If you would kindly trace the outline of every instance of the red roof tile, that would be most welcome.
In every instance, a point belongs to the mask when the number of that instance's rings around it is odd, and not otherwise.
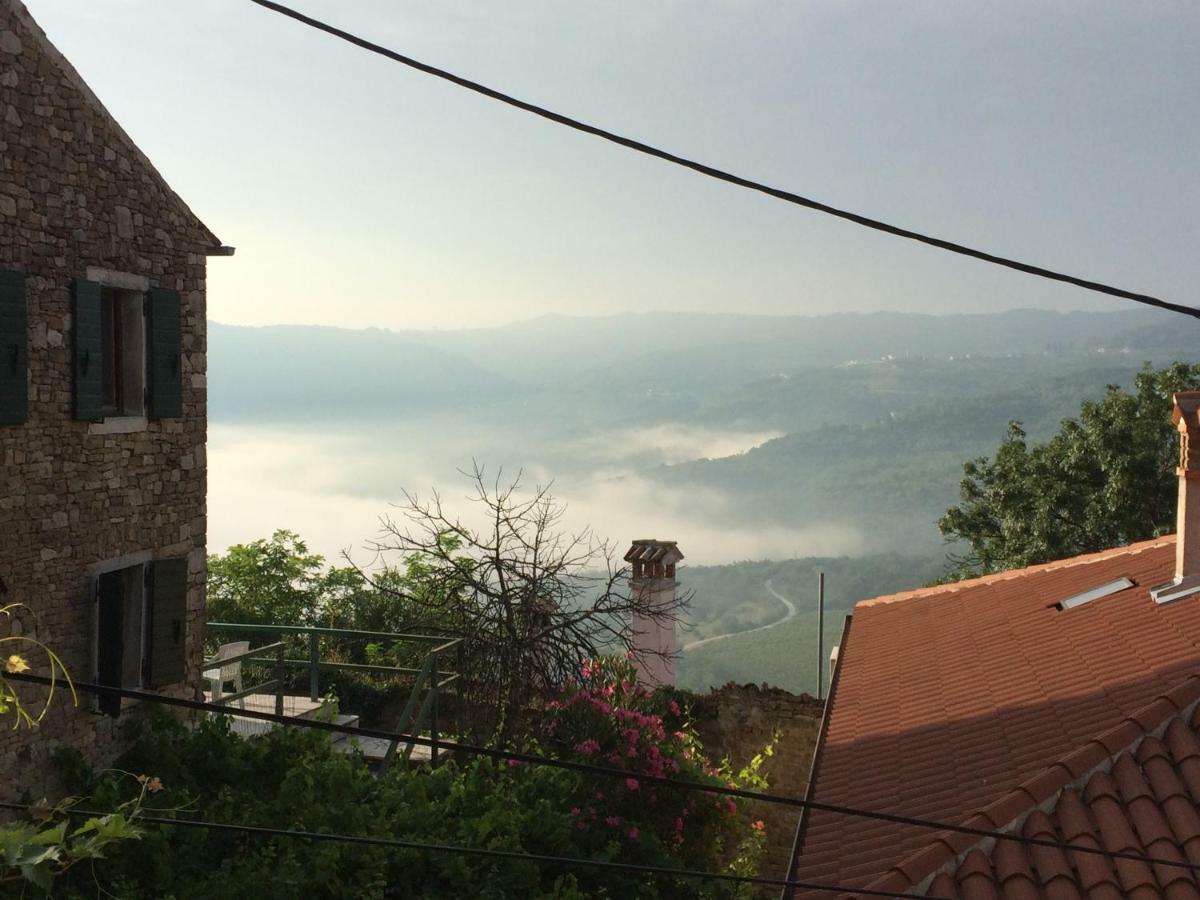
[[[1091,774],[1079,789],[1067,782],[1048,812],[1030,806],[1020,831],[1022,836],[1149,856],[1173,862],[1196,864],[1200,846],[1200,811],[1194,798],[1188,796],[1177,770],[1192,758],[1191,742],[1179,739],[1166,743],[1143,731],[1134,743],[1117,754],[1108,771],[1102,768]],[[916,854],[898,864],[888,875],[867,886],[889,883],[893,890],[911,891],[928,879],[927,893],[945,897],[985,896],[1057,900],[1094,897],[1200,900],[1200,879],[1189,869],[1164,863],[1148,863],[1000,840],[980,840],[960,855],[959,862],[933,869],[920,864],[938,862],[934,855]],[[1147,706],[1148,730],[1190,734],[1194,742],[1200,721],[1200,707],[1155,721]],[[900,888],[894,876],[901,872],[910,880]],[[1176,758],[1170,748],[1180,749],[1184,755]]]
[[[1171,580],[1175,571],[1173,536],[1045,565],[858,603],[844,640],[810,796],[816,801],[959,823],[1003,800],[992,812],[1004,819],[1022,804],[1005,797],[1027,781],[1020,803],[1050,800],[1063,785],[1083,778],[1200,696],[1200,626],[1200,594],[1162,606],[1151,600],[1150,588]],[[795,878],[861,888],[932,844],[930,830],[815,811],[806,816]],[[1160,744],[1172,759],[1171,772],[1193,807],[1200,795],[1200,742],[1190,728],[1168,730]],[[1158,879],[1147,867],[1096,868],[1087,860],[1072,861],[1092,873],[1071,888],[1089,896],[1122,895]],[[1088,816],[1100,815],[1107,826],[1087,825],[1096,840],[1123,842],[1136,822],[1119,823],[1119,813],[1130,808],[1116,780],[1109,786],[1101,780],[1094,789],[1111,788],[1096,808],[1079,803]],[[1126,576],[1135,586],[1066,611],[1055,608],[1064,599]],[[1004,871],[1003,891],[1020,891],[1021,873]],[[1150,791],[1164,777],[1151,762],[1142,779]],[[1180,852],[1200,852],[1200,839],[1179,845]],[[1171,803],[1185,802],[1177,791]]]

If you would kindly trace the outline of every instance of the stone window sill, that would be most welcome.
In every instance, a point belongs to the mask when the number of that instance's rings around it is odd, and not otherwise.
[[[117,416],[106,418],[102,421],[89,424],[88,434],[106,435],[111,434],[125,434],[145,431],[148,426],[148,420],[146,416]]]

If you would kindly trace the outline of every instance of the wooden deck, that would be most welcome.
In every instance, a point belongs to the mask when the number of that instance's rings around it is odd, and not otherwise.
[[[260,736],[280,726],[276,723],[237,715],[239,709],[273,714],[276,710],[276,697],[272,694],[251,694],[229,704],[232,733],[247,738]],[[358,726],[359,716],[343,714],[332,715],[332,710],[322,700],[314,701],[306,696],[284,695],[284,715],[302,719],[322,719],[351,727]],[[387,752],[390,742],[382,738],[360,737],[336,733],[333,737],[333,749],[347,754],[360,752],[368,762],[375,763],[383,760]],[[431,760],[430,747],[414,746],[410,759],[411,763],[422,763]],[[212,702],[211,693],[205,693],[205,702]]]

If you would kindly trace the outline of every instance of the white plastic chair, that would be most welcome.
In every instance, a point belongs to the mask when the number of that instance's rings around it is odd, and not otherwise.
[[[233,682],[235,694],[243,691],[242,672],[242,660],[233,663],[205,670],[202,677],[209,682],[212,695],[212,702],[217,703],[222,696],[225,683]],[[213,658],[205,663],[217,663],[225,659],[239,656],[249,651],[250,641],[240,641],[221,645]],[[239,707],[245,709],[245,698],[238,699]]]

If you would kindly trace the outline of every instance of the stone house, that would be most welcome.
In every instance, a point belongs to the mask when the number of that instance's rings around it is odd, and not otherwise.
[[[17,0],[0,0],[0,460],[0,603],[25,607],[0,630],[35,636],[57,650],[74,678],[192,696],[198,686],[205,575],[206,256],[232,254],[175,194]],[[0,778],[0,793],[36,789],[54,745],[69,742],[101,760],[118,749],[117,721],[123,701],[80,696],[79,704],[58,703],[37,732],[0,730],[0,773],[22,772],[21,779]],[[33,704],[43,695],[25,685]]]

